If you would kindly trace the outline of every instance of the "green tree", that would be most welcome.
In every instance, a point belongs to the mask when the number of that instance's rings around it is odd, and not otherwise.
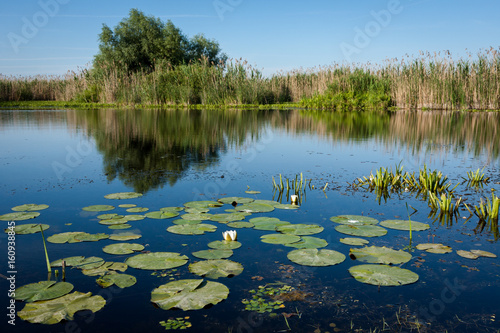
[[[175,66],[186,63],[198,61],[204,57],[210,62],[216,64],[220,61],[225,61],[227,57],[221,51],[218,43],[214,40],[207,39],[202,35],[197,35],[189,40],[170,20],[165,23],[158,18],[147,16],[142,12],[136,9],[131,9],[128,18],[124,18],[112,31],[105,23],[99,36],[99,52],[94,59],[94,68],[105,68],[111,65],[126,71],[151,70],[159,63]]]

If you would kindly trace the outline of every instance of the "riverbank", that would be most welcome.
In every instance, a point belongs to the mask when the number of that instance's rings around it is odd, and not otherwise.
[[[334,64],[330,66],[276,73],[270,77],[264,77],[261,72],[244,61],[236,60],[217,65],[201,62],[173,67],[157,66],[149,72],[123,73],[113,67],[97,70],[84,70],[79,73],[70,72],[62,77],[0,77],[0,102],[9,107],[43,101],[51,101],[55,106],[70,107],[152,107],[173,108],[186,107],[191,108],[232,107],[245,108],[249,107],[280,108],[289,106],[315,109],[354,110],[380,108],[454,110],[500,110],[500,51],[491,48],[467,59],[454,60],[449,53],[439,54],[422,53],[418,58],[407,57],[400,60],[394,59],[378,65],[366,64]]]

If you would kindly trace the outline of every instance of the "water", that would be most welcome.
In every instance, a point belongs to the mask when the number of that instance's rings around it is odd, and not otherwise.
[[[116,232],[97,222],[96,214],[82,211],[83,207],[96,204],[134,203],[153,211],[165,206],[180,206],[191,200],[215,200],[229,195],[276,200],[271,178],[303,176],[311,181],[298,210],[276,210],[270,213],[258,213],[248,217],[271,216],[293,223],[316,223],[325,228],[318,236],[328,241],[328,248],[348,255],[350,246],[340,243],[339,239],[347,236],[336,232],[329,217],[343,214],[366,215],[380,220],[409,218],[406,203],[417,210],[410,219],[431,224],[431,230],[413,233],[413,244],[436,242],[451,246],[455,252],[442,255],[415,250],[411,261],[401,266],[420,275],[418,283],[397,287],[379,287],[360,283],[351,277],[347,269],[359,263],[348,258],[339,265],[314,268],[295,264],[285,257],[292,248],[262,243],[259,237],[272,232],[238,228],[238,240],[244,245],[229,258],[244,265],[244,272],[236,277],[215,279],[230,288],[230,297],[217,305],[198,311],[161,310],[150,302],[151,290],[170,281],[170,277],[153,276],[151,271],[130,268],[125,272],[136,277],[139,283],[129,288],[99,288],[93,276],[86,276],[76,269],[68,270],[66,280],[74,285],[77,291],[102,295],[107,301],[106,307],[94,314],[84,311],[77,313],[74,320],[52,325],[34,325],[16,318],[14,327],[8,324],[5,316],[1,323],[2,331],[28,332],[35,329],[40,332],[91,331],[164,332],[158,321],[189,316],[193,332],[275,332],[290,329],[295,332],[369,331],[374,328],[397,332],[459,332],[498,331],[498,259],[482,258],[471,260],[457,256],[456,250],[480,249],[499,254],[497,243],[498,231],[487,226],[481,231],[476,217],[463,208],[457,218],[441,222],[430,217],[428,204],[414,193],[392,193],[390,198],[377,198],[376,194],[349,186],[357,179],[381,167],[404,166],[405,171],[416,172],[424,166],[442,171],[455,184],[463,181],[467,171],[480,169],[492,180],[481,189],[471,189],[462,183],[455,192],[471,207],[478,204],[481,197],[491,197],[490,189],[500,190],[500,138],[499,113],[388,112],[344,113],[290,111],[192,111],[138,110],[40,111],[0,110],[0,214],[9,213],[11,207],[27,203],[42,203],[50,205],[38,218],[17,224],[36,222],[50,224],[45,236],[68,231],[102,232],[110,234]],[[222,239],[221,232],[229,228],[214,221],[218,231],[198,236],[175,235],[166,231],[174,219],[160,220],[146,219],[132,223],[131,230],[143,236],[134,242],[145,244],[147,251],[171,251],[188,255],[191,263],[196,261],[191,252],[207,249],[206,243]],[[41,234],[16,236],[16,287],[47,279]],[[278,281],[285,283],[300,291],[298,299],[285,301],[285,308],[273,311],[277,316],[262,315],[244,310],[243,299],[252,297],[249,290]],[[108,255],[101,250],[113,240],[69,244],[47,244],[51,260],[77,255],[98,256],[111,261],[124,261],[127,256]],[[388,235],[369,239],[371,245],[402,249],[409,244],[408,232],[388,230]],[[144,194],[141,198],[118,201],[103,199],[104,194],[134,190]],[[174,279],[198,278],[184,265],[175,272]],[[7,258],[7,235],[0,237],[3,256]],[[8,275],[7,259],[0,260],[0,274]],[[9,285],[3,278],[0,285],[5,296]],[[222,213],[231,206],[211,209],[210,213]],[[247,189],[262,191],[256,195],[245,194]],[[24,302],[16,302],[17,312],[24,307]],[[7,297],[3,296],[5,306],[9,305]]]

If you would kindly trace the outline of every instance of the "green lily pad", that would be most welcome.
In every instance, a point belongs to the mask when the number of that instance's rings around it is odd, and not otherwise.
[[[297,242],[301,240],[301,237],[296,235],[284,234],[269,234],[261,236],[261,241],[265,243],[276,244],[288,244]]]
[[[133,240],[138,239],[142,237],[142,235],[130,232],[122,232],[118,233],[110,235],[109,239],[111,240],[118,241],[122,241]]]
[[[73,316],[77,311],[88,310],[96,312],[103,308],[106,303],[105,299],[101,296],[92,296],[92,292],[84,293],[76,291],[70,294],[50,300],[27,303],[25,307],[17,313],[20,318],[31,323],[52,324],[58,323],[62,320],[73,321]]]
[[[254,229],[258,230],[275,231],[277,227],[290,224],[290,222],[284,221],[279,220],[278,218],[270,217],[256,217],[258,218],[253,218],[248,221],[253,224],[254,224]]]
[[[416,282],[420,278],[417,274],[409,270],[400,268],[395,266],[372,264],[367,264],[365,265],[360,265],[349,268],[349,272],[357,281],[378,286],[397,286],[409,284]]]
[[[110,205],[90,205],[92,206],[88,206],[81,209],[85,211],[94,212],[109,211],[115,209],[115,207]]]
[[[235,222],[230,222],[226,225],[229,227],[234,228],[253,228],[254,226],[254,224],[249,222],[243,221],[239,221]]]
[[[424,250],[427,252],[438,254],[443,254],[452,252],[452,251],[451,247],[438,243],[423,243],[417,245],[416,248],[420,250]]]
[[[373,218],[365,216],[355,215],[341,215],[337,216],[334,216],[330,218],[331,221],[336,223],[348,225],[374,225],[378,224],[379,221]]]
[[[110,225],[109,224],[108,229],[117,230],[128,229],[132,227],[131,225],[126,223],[121,223],[123,224]]]
[[[15,299],[17,300],[29,302],[48,300],[63,296],[71,292],[73,288],[73,284],[66,282],[46,281],[40,281],[40,282],[28,284],[20,287],[15,290]]]
[[[275,205],[279,205],[280,203],[276,201],[270,200],[257,199],[252,203],[261,204],[270,205],[274,207]]]
[[[15,226],[14,227],[13,229],[7,228],[5,230],[6,234],[10,231],[14,231],[17,235],[37,233],[41,231],[40,226],[42,226],[43,231],[47,230],[50,226],[46,224],[20,224]]]
[[[55,234],[47,238],[47,241],[51,243],[63,244],[64,243],[73,243],[82,242],[74,237],[81,235],[86,233],[84,232],[64,232],[62,233]]]
[[[345,237],[347,238],[342,238],[341,237],[340,242],[344,244],[356,246],[360,246],[365,245],[369,243],[369,241],[361,238],[357,238]]]
[[[290,204],[279,204],[279,203],[273,206],[277,209],[281,209],[288,210],[298,209],[299,207],[298,205]]]
[[[243,266],[239,263],[230,260],[224,259],[215,259],[211,260],[206,260],[193,263],[189,265],[189,271],[194,274],[212,279],[216,279],[220,277],[226,277],[239,275],[243,270]]]
[[[245,191],[245,193],[250,194],[258,194],[262,193],[260,191],[252,190],[249,190]]]
[[[363,237],[378,237],[387,234],[387,230],[379,226],[373,225],[348,225],[342,224],[335,227],[338,232],[349,235]]]
[[[83,268],[82,271],[83,274],[89,276],[100,276],[117,271],[121,271],[122,272],[126,270],[127,270],[128,266],[127,264],[120,262],[104,262],[103,264],[97,267],[79,266],[79,267]],[[94,265],[95,266],[98,264]]]
[[[320,238],[309,236],[302,236],[300,241],[294,243],[284,244],[286,246],[300,249],[305,248],[320,248],[324,247],[328,245],[328,242],[325,240]]]
[[[23,211],[37,211],[46,209],[50,206],[49,205],[43,204],[25,204],[17,206],[10,208],[14,211],[22,212]]]
[[[254,202],[254,199],[250,198],[240,197],[226,197],[224,198],[218,199],[218,201],[224,204],[231,204],[234,202],[236,202],[238,204],[245,204]]]
[[[124,216],[120,218],[113,218],[104,220],[100,220],[98,223],[104,225],[115,225],[124,224],[128,222],[130,220],[126,219]]]
[[[251,203],[244,204],[235,208],[237,211],[244,212],[253,213],[266,212],[270,212],[274,210],[276,208],[273,206],[268,204],[258,203],[253,202]]]
[[[182,219],[189,220],[201,220],[201,221],[205,220],[209,220],[211,216],[211,214],[203,213],[187,213],[180,216]]]
[[[408,220],[386,220],[381,222],[380,221],[380,225],[384,227],[392,229],[409,231],[410,229],[410,221]],[[429,229],[430,227],[428,224],[415,221],[411,221],[411,230],[414,231],[423,231]]]
[[[101,287],[106,288],[115,285],[120,288],[124,288],[132,286],[136,284],[137,280],[134,276],[128,274],[112,273],[108,273],[98,278],[96,281]]]
[[[51,266],[54,267],[61,267],[62,265],[62,261],[65,261],[67,267],[75,266],[81,263],[85,258],[84,256],[72,256],[74,257],[69,257],[61,259],[59,259],[50,263]]]
[[[104,198],[109,199],[119,199],[117,200],[125,199],[129,199],[141,197],[143,194],[135,192],[120,192],[116,193],[112,193],[104,196]]]
[[[160,211],[164,211],[179,212],[184,210],[184,207],[172,206],[168,207],[166,207],[160,208]]]
[[[168,310],[173,308],[177,308],[185,311],[201,309],[210,304],[215,305],[228,297],[229,293],[229,289],[224,285],[220,283],[212,281],[205,281],[202,279],[186,279],[167,283],[153,290],[151,296],[151,302],[157,304],[161,309]]]
[[[186,208],[183,210],[187,213],[193,214],[197,214],[208,213],[210,210],[210,208],[205,208],[194,207],[190,208]]]
[[[146,217],[153,219],[166,219],[175,217],[179,215],[179,213],[174,211],[152,211],[154,212],[149,212],[145,214],[145,218]]]
[[[140,244],[134,243],[117,243],[115,244],[111,244],[106,246],[102,249],[105,253],[118,255],[129,254],[140,251],[144,250],[144,246]]]
[[[295,263],[302,265],[309,266],[328,266],[335,265],[341,263],[346,259],[345,255],[339,252],[333,250],[323,249],[319,250],[315,248],[311,249],[299,249],[291,251],[287,255],[288,259]]]
[[[133,214],[129,214],[131,215],[125,215],[124,218],[125,219],[128,221],[137,221],[145,219],[145,215]]]
[[[372,247],[356,248],[350,248],[350,257],[360,261],[368,263],[391,264],[400,264],[408,262],[412,257],[410,253],[400,250],[396,250],[389,248],[385,247],[371,246]]]
[[[169,269],[181,266],[187,263],[188,259],[187,256],[172,252],[151,252],[149,253],[142,253],[126,259],[125,263],[134,268],[148,270],[154,270]]]
[[[132,208],[138,206],[135,204],[121,204],[119,205],[118,206],[118,207],[123,208]]]
[[[188,202],[184,203],[184,206],[190,208],[207,208],[216,207],[220,207],[223,205],[219,202],[215,201],[190,201],[192,202]]]
[[[210,249],[208,250],[204,250],[193,252],[192,255],[198,258],[203,259],[225,259],[230,257],[233,255],[233,251],[229,249]]]
[[[495,258],[498,256],[490,252],[481,250],[470,250],[470,252],[474,254],[482,257]]]
[[[177,225],[190,224],[199,224],[203,222],[200,220],[190,220],[182,219],[183,218],[172,221],[172,223]]]
[[[315,224],[290,224],[286,225],[283,225],[275,227],[277,231],[285,234],[300,235],[299,236],[305,235],[309,235],[321,233],[324,229],[323,227]]]
[[[217,227],[213,225],[200,223],[201,224],[180,224],[171,226],[166,229],[167,231],[175,234],[190,235],[201,235],[205,233],[206,232],[212,232],[216,231]]]
[[[224,240],[222,241],[215,241],[208,243],[208,247],[215,249],[236,249],[242,246],[242,245],[240,242],[236,241],[228,241]]]
[[[120,215],[116,213],[105,213],[107,214],[102,214],[97,216],[98,219],[104,220],[116,218],[123,218],[123,215]]]
[[[81,262],[72,264],[75,267],[84,270],[91,270],[99,267],[105,264],[105,260],[99,257],[91,256],[92,257],[87,257],[82,260]]]
[[[77,241],[83,242],[92,241],[98,241],[100,240],[109,238],[109,235],[104,233],[91,234],[83,232],[74,236],[74,239]]]
[[[134,208],[130,208],[126,209],[127,212],[134,213],[138,213],[145,212],[149,210],[149,208],[141,207],[132,207]]]
[[[221,214],[214,214],[210,215],[209,219],[212,221],[221,222],[231,222],[244,220],[246,216],[242,214],[234,213],[223,213]]]
[[[38,212],[12,212],[14,213],[9,213],[1,215],[0,216],[0,220],[5,221],[18,221],[32,219],[37,217],[41,214]]]

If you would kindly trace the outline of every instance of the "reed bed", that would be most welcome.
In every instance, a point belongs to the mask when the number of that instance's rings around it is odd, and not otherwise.
[[[396,59],[388,60],[380,64],[343,64],[335,63],[329,66],[280,72],[268,77],[242,59],[233,59],[223,63],[214,64],[202,59],[197,62],[173,67],[160,63],[149,71],[121,72],[112,63],[105,68],[85,69],[59,76],[10,77],[0,76],[0,101],[52,100],[128,104],[190,104],[223,105],[299,103],[308,108],[353,109],[394,107],[413,109],[500,109],[500,49],[490,48],[456,61],[448,51],[434,54],[421,52],[418,57],[405,56],[400,60]]]

